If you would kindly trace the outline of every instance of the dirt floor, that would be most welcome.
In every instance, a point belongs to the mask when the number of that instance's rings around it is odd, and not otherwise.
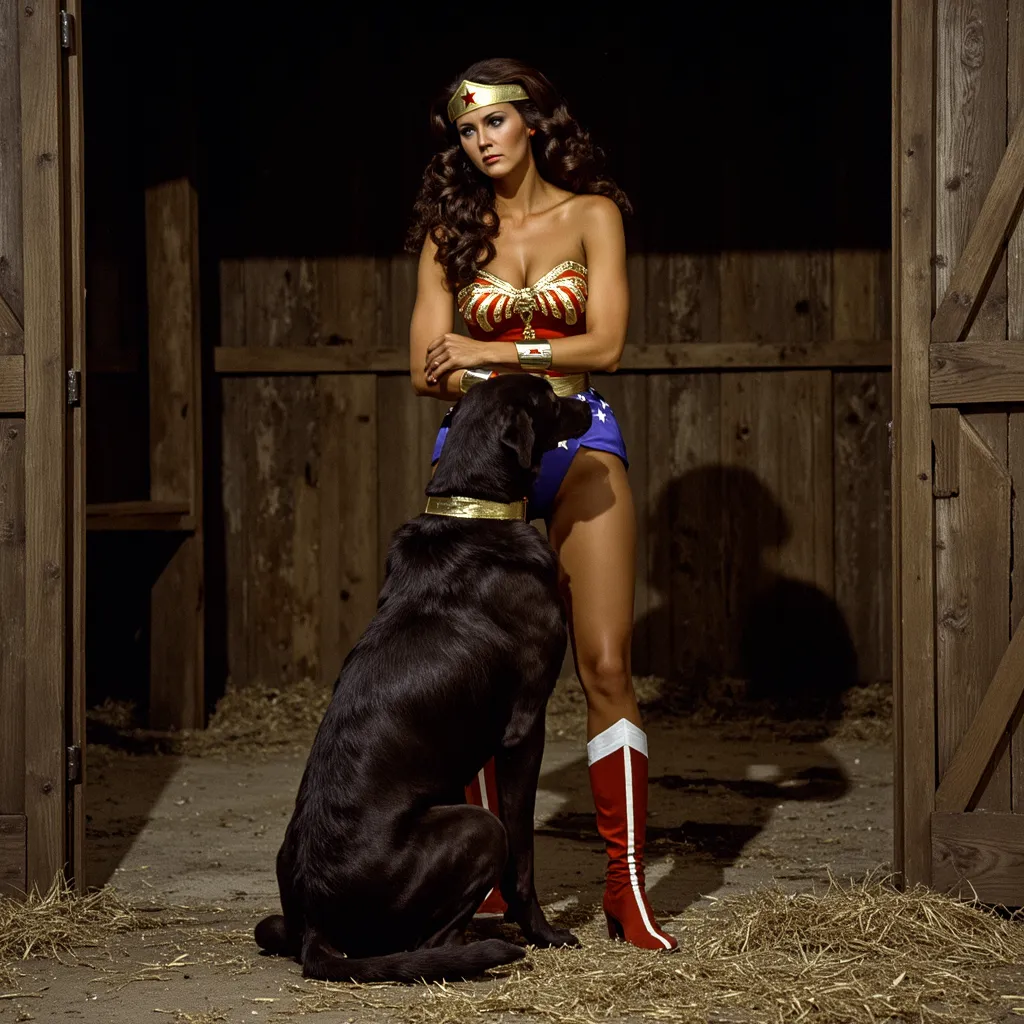
[[[155,928],[122,935],[61,961],[32,959],[18,966],[22,976],[0,1002],[1,1024],[17,1021],[282,1021],[316,1010],[323,1023],[401,1020],[405,1015],[393,1007],[427,999],[426,990],[389,987],[384,1001],[376,988],[332,990],[302,980],[297,964],[258,955],[250,928],[263,914],[278,910],[273,864],[304,764],[300,751],[197,756],[129,754],[97,747],[91,760],[88,792],[89,884],[109,884],[134,905],[153,912]],[[648,888],[655,909],[666,925],[693,904],[777,881],[791,891],[802,891],[834,874],[845,878],[887,869],[891,861],[892,759],[887,739],[856,738],[859,729],[779,728],[751,721],[695,721],[692,716],[654,716],[648,723],[651,757]],[[598,928],[605,853],[593,826],[579,701],[570,694],[552,717],[536,813],[538,891],[551,917],[576,929],[586,944],[607,942]]]

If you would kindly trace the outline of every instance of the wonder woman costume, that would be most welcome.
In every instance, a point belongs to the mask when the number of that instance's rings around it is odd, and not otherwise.
[[[520,289],[484,270],[477,271],[475,279],[457,293],[458,308],[473,338],[482,341],[541,342],[583,334],[586,330],[587,268],[573,261],[564,261],[533,284]],[[589,373],[564,374],[545,370],[536,372],[548,379],[556,393],[563,396],[574,395],[591,406],[592,427],[581,437],[562,442],[543,454],[539,473],[527,503],[527,514],[530,519],[542,518],[549,522],[555,496],[580,446],[613,453],[628,467],[627,453],[620,429],[611,407],[590,384]],[[437,435],[432,457],[434,464],[438,460],[445,441],[451,418],[450,409]]]
[[[614,453],[628,465],[625,446],[612,409],[591,386],[588,373],[568,374],[550,370],[553,340],[586,332],[587,268],[571,260],[554,267],[533,284],[520,289],[484,270],[478,270],[473,281],[458,292],[458,308],[475,340],[515,341],[521,369],[545,375],[558,395],[574,395],[591,406],[592,426],[581,438],[561,443],[543,455],[539,474],[524,514],[519,501],[498,510],[480,510],[481,502],[465,496],[450,497],[443,508],[428,503],[426,514],[495,518],[550,518],[553,500],[577,450],[582,446]],[[659,950],[678,949],[677,940],[658,926],[645,891],[644,858],[648,778],[647,738],[644,731],[623,717],[587,742],[588,765],[598,831],[605,841],[608,860],[603,904],[610,936],[643,948]],[[447,104],[450,122],[478,107],[531,99],[519,83],[490,85],[463,81]],[[466,787],[466,802],[490,809],[500,807],[493,757]],[[503,912],[507,906],[500,892],[494,888],[483,901],[480,912]],[[459,386],[464,392],[494,371],[472,369],[463,371]],[[444,444],[450,421],[450,412],[439,431],[432,458],[436,462]]]

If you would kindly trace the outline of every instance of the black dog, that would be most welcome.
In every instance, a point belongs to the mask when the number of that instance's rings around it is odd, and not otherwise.
[[[577,944],[574,935],[549,925],[535,895],[533,816],[543,747],[545,708],[562,662],[567,637],[553,551],[527,522],[421,514],[398,530],[392,539],[376,615],[346,659],[310,755],[276,866],[283,913],[264,919],[255,929],[256,942],[268,952],[299,958],[305,976],[328,980],[405,981],[464,978],[524,957],[523,948],[502,939],[463,942],[463,932],[483,898],[497,883],[527,942],[540,946]],[[547,381],[511,373],[476,386],[457,405],[439,464],[426,494],[512,502],[528,494],[543,451],[590,428],[588,403],[555,396]],[[464,787],[494,755],[501,815],[464,803]]]

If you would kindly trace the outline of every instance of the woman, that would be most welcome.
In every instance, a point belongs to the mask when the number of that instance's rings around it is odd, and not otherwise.
[[[474,63],[438,103],[431,118],[443,145],[426,169],[409,245],[420,252],[417,292],[410,334],[411,377],[417,393],[450,402],[495,372],[543,372],[558,394],[575,394],[592,407],[592,430],[546,453],[528,507],[530,518],[544,518],[559,562],[576,667],[588,704],[588,762],[599,827],[609,855],[604,905],[610,935],[648,949],[676,949],[677,941],[658,927],[645,894],[643,858],[647,796],[647,746],[631,681],[630,652],[634,595],[635,520],[624,444],[611,407],[589,386],[589,371],[615,371],[623,350],[629,303],[621,212],[630,210],[626,196],[598,170],[598,153],[545,76],[518,61],[498,59]],[[491,765],[467,797],[491,807],[497,799]],[[471,337],[453,333],[453,296]],[[482,909],[504,909],[499,895],[493,892]],[[448,428],[445,420],[434,450],[436,463]]]

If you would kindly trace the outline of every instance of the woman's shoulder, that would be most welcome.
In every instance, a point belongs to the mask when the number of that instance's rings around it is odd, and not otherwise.
[[[613,200],[606,196],[594,194],[578,194],[574,202],[577,215],[584,225],[595,228],[613,228],[622,225],[622,216],[618,206]]]

